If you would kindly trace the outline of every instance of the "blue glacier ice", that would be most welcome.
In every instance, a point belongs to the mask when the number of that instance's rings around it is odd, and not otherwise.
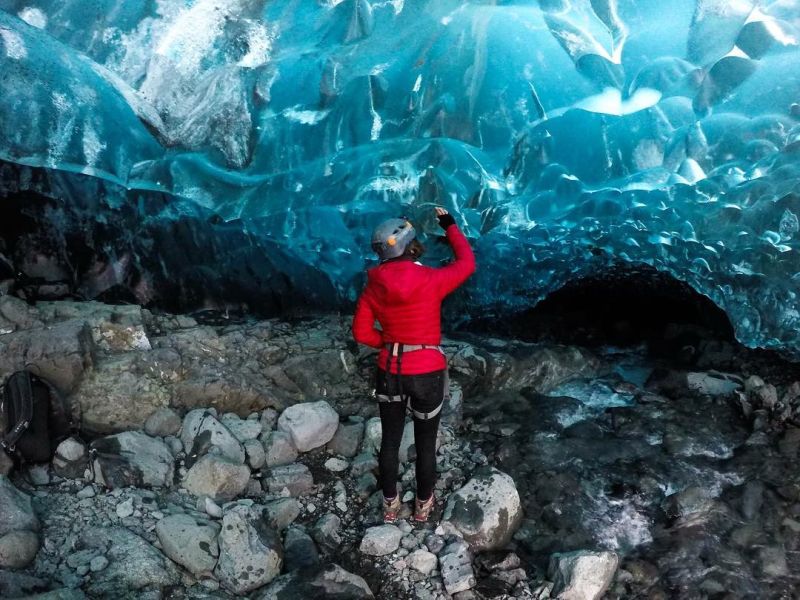
[[[800,353],[800,2],[794,0],[249,0],[0,0],[0,189],[8,193],[32,190],[55,199],[64,210],[84,211],[83,224],[113,221],[118,210],[146,222],[219,222],[207,233],[219,259],[198,269],[189,256],[170,267],[170,276],[212,280],[248,255],[238,279],[246,281],[263,256],[267,287],[298,290],[314,302],[344,307],[355,298],[370,260],[367,237],[374,223],[387,216],[408,215],[429,235],[437,235],[429,207],[441,203],[454,212],[478,251],[479,270],[460,299],[466,315],[507,314],[530,306],[567,282],[621,264],[648,264],[685,282],[726,310],[742,343]],[[145,270],[175,258],[144,256],[163,246],[139,244],[131,260]],[[446,249],[433,243],[433,262],[447,257]]]

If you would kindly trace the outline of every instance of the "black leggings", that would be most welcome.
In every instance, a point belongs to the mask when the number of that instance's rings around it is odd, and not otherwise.
[[[379,406],[382,428],[382,439],[379,457],[380,484],[385,498],[393,498],[397,493],[397,485],[399,465],[399,449],[405,424],[406,402],[392,402],[380,401]],[[399,394],[400,388],[398,379],[402,379],[402,390],[404,398],[411,398],[411,409],[426,413],[435,410],[444,400],[445,370],[416,375],[390,375],[387,386],[386,371],[378,369],[376,385],[377,394],[392,396]],[[436,442],[441,413],[425,421],[414,417],[414,440],[416,452],[416,463],[417,499],[426,500],[432,495],[436,479]]]

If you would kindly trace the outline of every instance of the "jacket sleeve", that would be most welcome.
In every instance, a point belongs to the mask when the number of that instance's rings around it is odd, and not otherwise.
[[[382,333],[375,326],[375,314],[370,301],[369,294],[369,287],[362,294],[358,301],[352,326],[352,330],[354,338],[357,342],[363,344],[376,348],[382,348],[383,344],[383,340]]]
[[[475,270],[476,266],[473,252],[466,238],[456,225],[451,225],[446,231],[446,235],[455,255],[455,259],[451,264],[435,270],[435,283],[442,298],[452,292],[462,284]]]

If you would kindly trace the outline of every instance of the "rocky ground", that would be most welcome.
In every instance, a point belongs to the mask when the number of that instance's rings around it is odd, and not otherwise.
[[[705,343],[688,363],[649,359],[643,350],[595,349],[465,335],[445,342],[453,380],[438,449],[437,510],[430,524],[414,525],[409,519],[414,487],[413,436],[409,426],[401,448],[404,512],[396,525],[382,525],[376,481],[380,426],[370,388],[374,354],[349,342],[348,319],[330,316],[300,321],[238,321],[213,312],[180,317],[156,315],[135,306],[61,302],[30,305],[0,295],[0,375],[27,365],[56,382],[67,394],[83,425],[81,435],[61,443],[52,464],[22,468],[0,477],[0,597],[81,598],[480,598],[631,598],[791,597],[800,587],[800,477],[794,465],[800,445],[800,373],[794,366],[767,362],[731,347]]]

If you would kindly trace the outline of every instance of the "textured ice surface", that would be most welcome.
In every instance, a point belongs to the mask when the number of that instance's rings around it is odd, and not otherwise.
[[[175,196],[178,215],[186,199],[282,249],[289,281],[303,264],[330,281],[340,303],[354,299],[368,255],[368,234],[377,219],[402,214],[418,219],[422,230],[435,234],[428,207],[442,203],[454,212],[477,248],[480,269],[467,290],[466,309],[482,315],[527,307],[567,282],[617,263],[646,263],[686,281],[727,311],[742,342],[800,352],[800,222],[800,3],[795,0],[511,0],[492,2],[453,0],[226,0],[0,0],[0,158],[21,164],[85,173],[140,190],[160,190]],[[59,200],[69,203],[84,192],[78,184],[61,188]]]

